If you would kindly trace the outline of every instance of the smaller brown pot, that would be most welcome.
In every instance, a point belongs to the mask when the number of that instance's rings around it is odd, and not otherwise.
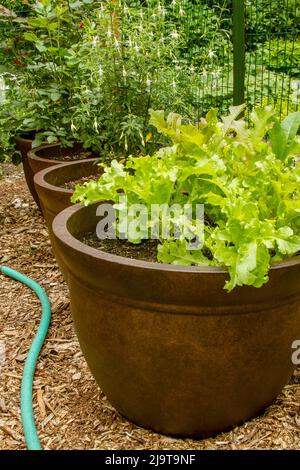
[[[64,158],[67,156],[75,154],[83,151],[83,146],[79,143],[74,143],[73,147],[68,147],[62,148],[60,144],[52,144],[44,145],[35,149],[31,149],[28,153],[28,161],[31,168],[34,174],[42,170],[51,166],[55,166],[59,164],[70,163],[65,161]]]
[[[60,212],[71,205],[71,201],[70,200],[74,190],[62,188],[61,186],[65,183],[71,181],[75,181],[83,177],[88,177],[94,174],[101,174],[101,170],[97,165],[98,159],[96,158],[89,159],[65,163],[61,163],[44,169],[38,172],[34,175],[34,183],[36,192],[37,192],[43,214],[49,231],[51,231],[53,219]]]
[[[60,144],[44,144],[36,149],[32,149],[32,140],[19,137],[16,139],[17,147],[22,155],[23,166],[26,180],[29,190],[36,203],[40,208],[40,203],[34,184],[34,175],[41,170],[55,165],[66,163],[63,158],[67,156],[78,152],[82,152],[83,148],[81,144],[76,143],[71,147],[62,148]]]
[[[71,198],[73,190],[61,188],[61,185],[70,181],[75,181],[83,177],[88,177],[93,174],[99,172],[99,176],[102,170],[97,165],[98,159],[92,158],[73,162],[63,163],[43,169],[34,175],[34,185],[40,202],[40,206],[49,231],[53,252],[57,262],[63,274],[65,279],[67,279],[66,273],[66,269],[60,255],[55,248],[53,242],[52,222],[56,215],[71,205]]]
[[[32,149],[32,145],[33,139],[32,140],[33,134],[34,133],[30,133],[28,134],[20,135],[15,138],[15,143],[17,150],[19,150],[22,156],[23,157],[27,157],[27,153]]]
[[[34,174],[29,164],[27,156],[28,152],[32,149],[33,135],[29,134],[28,136],[22,135],[16,137],[15,140],[16,147],[20,152],[22,157],[22,161],[23,169],[28,188],[33,198],[38,206],[39,208],[39,200],[34,186],[33,179]]]

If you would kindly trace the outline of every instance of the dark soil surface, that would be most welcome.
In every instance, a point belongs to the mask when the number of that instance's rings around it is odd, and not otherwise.
[[[79,184],[81,185],[91,180],[92,179],[97,180],[99,176],[94,174],[93,175],[82,177],[78,179],[70,181],[68,181],[60,185],[60,187],[66,189],[74,191],[76,185]]]
[[[92,152],[89,152],[85,150],[81,152],[76,152],[72,153],[72,149],[71,148],[70,152],[65,155],[61,154],[53,155],[46,157],[40,157],[43,158],[47,158],[50,160],[57,160],[60,162],[73,162],[77,160],[84,160],[87,158],[93,158],[93,156]]]
[[[154,240],[146,240],[139,244],[132,244],[125,240],[119,240],[109,239],[101,240],[93,233],[89,233],[80,239],[80,241],[93,248],[95,248],[108,253],[128,258],[152,262],[157,262],[157,248],[158,242]]]
[[[63,155],[60,154],[56,155],[50,155],[52,156],[48,159],[62,161],[66,162],[79,160],[83,160],[88,158],[92,158],[93,156],[92,152],[88,151],[80,151],[82,152],[69,153],[71,154]]]

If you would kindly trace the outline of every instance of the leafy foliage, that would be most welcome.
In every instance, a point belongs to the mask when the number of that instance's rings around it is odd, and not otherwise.
[[[63,145],[68,145],[72,137],[70,125],[71,121],[70,102],[76,85],[77,75],[73,65],[68,63],[67,54],[69,49],[80,40],[81,33],[80,20],[82,14],[89,13],[91,0],[77,2],[41,0],[27,3],[28,17],[25,21],[17,21],[18,29],[18,37],[22,37],[22,48],[20,54],[16,54],[15,40],[13,22],[11,26],[12,41],[11,50],[15,57],[10,65],[5,61],[1,70],[5,85],[2,95],[0,113],[0,155],[2,160],[9,158],[15,153],[14,144],[14,139],[17,134],[31,132],[35,134],[34,148],[44,141],[51,143],[60,140]]]
[[[14,154],[14,136],[19,133],[35,131],[35,147],[45,140],[49,143],[59,141],[68,146],[75,138],[99,153],[103,159],[140,153],[153,153],[164,140],[149,124],[149,108],[162,109],[179,113],[189,122],[195,122],[211,107],[217,107],[221,113],[227,112],[233,97],[233,86],[231,26],[231,3],[226,0],[107,0],[100,1],[84,0],[7,0],[1,3],[14,11],[17,17],[0,18],[0,73],[5,81],[5,101],[0,97],[0,159],[9,158]],[[246,4],[248,43],[246,97],[249,108],[266,98],[282,116],[297,110],[300,93],[300,81],[293,76],[298,76],[298,41],[292,42],[296,34],[299,17],[296,0],[248,0]]]
[[[243,118],[238,118],[244,107],[232,107],[229,115],[219,120],[215,109],[211,109],[205,119],[201,119],[198,126],[183,124],[180,115],[172,113],[166,120],[164,111],[151,111],[151,123],[172,141],[172,145],[164,148],[151,157],[131,157],[124,163],[113,161],[105,170],[98,182],[93,181],[77,187],[72,200],[82,202],[86,205],[98,200],[113,200],[119,209],[120,197],[126,195],[129,206],[136,203],[143,204],[150,208],[151,204],[205,204],[205,230],[204,247],[192,251],[186,242],[200,235],[198,224],[190,225],[191,237],[176,239],[174,233],[166,240],[161,237],[158,249],[158,261],[173,264],[222,266],[227,268],[231,279],[224,286],[230,291],[236,286],[248,285],[260,287],[267,282],[270,265],[274,262],[292,256],[300,250],[300,168],[296,160],[300,147],[297,131],[300,124],[300,113],[296,112],[280,122],[271,107],[253,109],[249,126]],[[141,242],[143,236],[142,232],[140,237],[129,241],[136,243]]]

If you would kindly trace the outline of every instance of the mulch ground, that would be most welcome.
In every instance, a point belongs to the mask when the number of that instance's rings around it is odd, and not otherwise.
[[[41,216],[30,196],[26,186],[21,168],[6,165],[6,174],[0,182],[0,262],[20,271],[38,281],[46,290],[52,304],[52,321],[48,336],[40,357],[34,383],[34,407],[39,436],[44,449],[148,449],[152,450],[217,449],[300,449],[300,371],[298,370],[276,401],[263,415],[231,431],[206,440],[175,439],[156,434],[135,426],[119,415],[109,403],[96,384],[85,363],[73,328],[69,304],[68,290],[54,260],[45,225]],[[27,288],[1,275],[0,282],[0,449],[26,449],[20,421],[20,390],[21,376],[25,358],[40,319],[40,303]]]

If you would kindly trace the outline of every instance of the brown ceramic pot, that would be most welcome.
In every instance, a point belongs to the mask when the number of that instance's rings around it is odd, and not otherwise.
[[[22,158],[22,162],[23,168],[24,173],[28,188],[33,198],[38,206],[39,208],[39,202],[37,194],[34,186],[33,179],[34,174],[29,164],[27,156],[28,152],[32,149],[32,143],[33,141],[31,137],[34,137],[29,134],[28,136],[22,135],[16,137],[15,141],[17,150],[19,150],[21,154]]]
[[[62,148],[60,144],[44,144],[36,149],[31,149],[31,143],[33,142],[22,138],[22,150],[21,150],[24,170],[25,175],[28,187],[34,199],[40,208],[38,196],[36,192],[33,179],[35,174],[40,170],[63,163],[65,163],[64,158],[67,155],[73,154],[82,150],[82,145],[76,142],[73,147]],[[31,142],[29,149],[29,142]],[[26,149],[27,149],[27,153],[25,154]]]
[[[55,166],[59,164],[68,163],[63,159],[67,156],[83,151],[83,146],[79,143],[74,143],[73,147],[63,147],[59,144],[48,144],[28,152],[28,158],[29,164],[34,174],[42,170],[51,166]]]
[[[99,159],[94,158],[72,162],[63,163],[43,169],[34,175],[34,180],[35,188],[39,198],[40,206],[48,228],[53,251],[56,260],[65,278],[68,276],[63,262],[58,251],[57,253],[53,242],[52,224],[54,217],[60,212],[71,205],[71,197],[74,190],[61,188],[61,185],[70,181],[75,181],[83,177],[88,177],[97,173],[100,175],[101,171],[97,165]]]
[[[269,282],[261,288],[240,287],[228,294],[223,287],[228,275],[226,271],[216,267],[185,267],[133,260],[99,251],[80,242],[78,238],[87,232],[94,232],[98,221],[95,204],[88,207],[77,205],[67,208],[54,219],[53,226],[55,248],[59,253],[66,269],[73,317],[80,344],[88,364],[99,385],[112,404],[122,414],[139,425],[165,434],[196,437],[206,437],[229,429],[261,413],[275,398],[289,379],[294,369],[291,359],[293,341],[300,338],[300,257],[278,264],[271,269]]]
[[[60,212],[72,204],[71,203],[70,199],[73,193],[73,190],[60,187],[65,183],[71,181],[75,181],[83,177],[87,177],[98,174],[100,175],[101,171],[97,165],[99,159],[95,158],[65,163],[61,163],[51,167],[45,168],[34,175],[34,183],[44,217],[49,230],[51,231],[53,219]]]

